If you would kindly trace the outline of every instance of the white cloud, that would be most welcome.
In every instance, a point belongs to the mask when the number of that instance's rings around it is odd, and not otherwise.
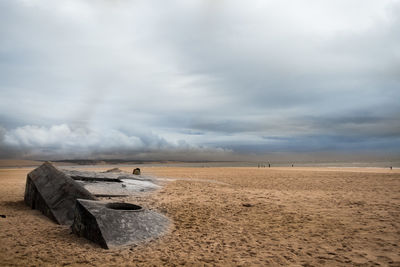
[[[182,153],[230,154],[230,151],[225,149],[192,145],[183,140],[179,140],[176,142],[170,142],[150,132],[144,133],[140,136],[128,135],[120,131],[115,130],[101,131],[88,130],[83,128],[72,128],[65,123],[60,125],[53,125],[49,127],[29,125],[13,129],[8,131],[1,128],[1,132],[0,148],[5,149],[12,149],[29,157],[47,156],[60,158],[93,156],[96,157],[106,157],[111,155],[124,158],[129,157],[136,157],[143,154],[147,159],[149,154],[155,157],[172,153],[177,153],[180,157]]]

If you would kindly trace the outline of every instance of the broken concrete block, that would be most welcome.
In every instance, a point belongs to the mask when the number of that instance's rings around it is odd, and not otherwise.
[[[102,172],[102,173],[90,171],[83,171],[69,168],[71,169],[58,169],[62,172],[76,181],[96,197],[125,197],[131,195],[137,195],[138,193],[152,191],[160,188],[155,179],[149,176],[144,177],[140,175],[135,175],[122,172]]]
[[[25,203],[33,209],[39,210],[48,217],[59,224],[64,224],[69,225],[73,223],[76,198],[95,200],[96,198],[88,191],[64,173],[60,171],[49,162],[46,162],[31,172],[27,175],[24,199]]]
[[[140,168],[136,168],[133,170],[133,174],[136,175],[140,175],[141,173]]]
[[[79,236],[82,236],[98,244],[102,247],[107,249],[130,245],[136,245],[144,241],[158,237],[167,230],[169,223],[168,218],[155,212],[143,208],[137,205],[126,203],[106,203],[94,201],[78,199],[76,205],[74,222],[71,227],[73,232]]]
[[[123,172],[121,169],[117,168],[111,168],[113,169],[109,169],[103,172],[103,173],[107,173],[114,172],[119,173]]]

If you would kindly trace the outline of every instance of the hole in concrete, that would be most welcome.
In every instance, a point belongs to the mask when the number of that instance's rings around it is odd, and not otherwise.
[[[126,203],[108,203],[107,205],[106,203],[106,207],[110,209],[118,210],[129,211],[141,211],[142,209],[142,207],[134,204]]]

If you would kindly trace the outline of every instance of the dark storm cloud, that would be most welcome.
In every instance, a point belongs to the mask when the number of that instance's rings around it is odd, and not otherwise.
[[[356,136],[368,138],[368,137],[375,138],[400,138],[400,123],[398,116],[394,117],[376,117],[364,116],[358,115],[360,116],[331,117],[323,118],[309,118],[310,123],[314,128],[318,129],[322,129],[325,133],[329,132],[339,134],[351,136]]]
[[[243,144],[239,144],[229,143],[225,146],[235,151],[241,151],[244,153],[254,153],[260,155],[264,155],[266,150],[268,153],[279,152],[293,152],[297,153],[320,152],[353,153],[371,153],[384,151],[384,152],[398,156],[398,147],[400,144],[400,138],[390,140],[383,138],[356,137],[340,136],[337,135],[333,136],[324,135],[326,136],[316,135],[318,136],[295,137],[277,141],[267,144]],[[317,158],[315,159],[323,160],[323,158]]]
[[[45,0],[31,1],[1,1],[0,7],[0,96],[1,156],[51,157],[87,155],[93,158],[97,155],[155,157],[209,158],[214,154],[216,158],[231,157],[236,153],[266,153],[270,151],[314,151],[333,150],[354,151],[366,149],[388,151],[399,149],[400,125],[400,53],[400,5],[398,1],[271,1],[256,1],[249,3],[238,1],[137,1],[99,1],[95,3],[76,0],[61,4]]]

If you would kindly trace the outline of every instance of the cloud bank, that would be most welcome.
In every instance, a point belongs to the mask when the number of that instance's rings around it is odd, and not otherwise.
[[[302,153],[327,151],[396,153],[400,148],[400,2],[395,0],[373,1],[270,1],[254,1],[245,4],[241,1],[98,1],[72,0],[62,4],[47,0],[28,1],[1,1],[0,7],[0,156],[40,158],[113,156],[136,158],[168,157],[187,159],[214,158],[223,159],[239,158],[244,155],[259,155],[273,152]]]
[[[111,130],[104,132],[98,132],[81,128],[74,129],[65,124],[55,125],[50,127],[28,126],[19,127],[10,131],[2,130],[0,142],[3,152],[0,156],[6,156],[23,152],[23,157],[30,158],[62,159],[71,158],[95,158],[93,159],[105,158],[109,159],[114,158],[120,159],[135,155],[135,159],[149,159],[160,160],[164,157],[168,157],[168,159],[176,160],[192,154],[193,160],[199,157],[209,157],[214,160],[228,155],[232,152],[227,149],[191,145],[182,140],[175,143],[171,143],[160,137],[151,133],[143,133],[129,136],[117,130]]]

